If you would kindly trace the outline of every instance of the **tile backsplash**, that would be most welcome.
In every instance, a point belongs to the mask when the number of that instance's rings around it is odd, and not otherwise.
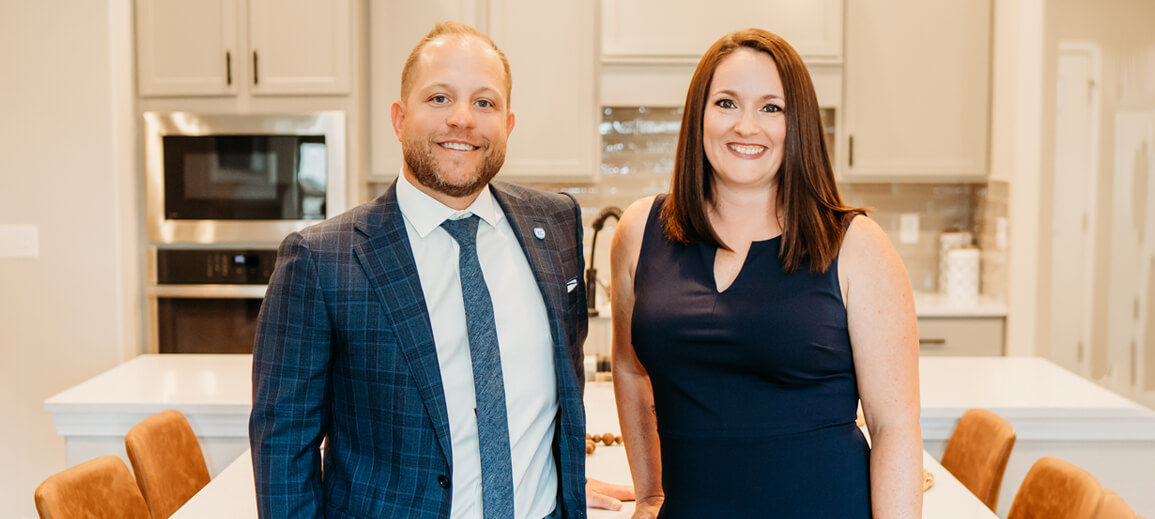
[[[872,208],[870,215],[885,231],[901,256],[916,291],[931,292],[938,290],[939,235],[946,231],[971,231],[981,252],[981,293],[1000,300],[1004,297],[1006,281],[1006,228],[1008,187],[1006,182],[973,183],[842,183],[838,186],[847,204]],[[529,185],[546,190],[572,193],[582,206],[587,226],[602,207],[613,206],[624,208],[638,198],[668,190],[682,112],[681,107],[605,107],[599,129],[602,139],[601,173],[593,183],[579,184],[538,183]],[[609,237],[614,224],[608,223],[601,232],[595,258],[600,280],[609,280]],[[902,233],[903,215],[908,223],[917,218],[917,232]],[[833,126],[827,129],[827,140],[833,140]],[[587,260],[591,239],[587,231]],[[834,113],[827,111],[823,116],[829,119]]]

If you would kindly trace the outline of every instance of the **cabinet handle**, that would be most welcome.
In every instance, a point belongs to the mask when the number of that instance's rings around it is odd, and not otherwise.
[[[253,75],[254,85],[258,85],[259,81],[258,68],[258,55],[256,49],[253,52]]]
[[[232,82],[231,67],[231,52],[226,50],[226,84],[230,86]]]
[[[853,167],[854,159],[854,142],[853,135],[850,135],[848,145],[848,155],[849,167]]]
[[[920,348],[926,347],[933,348],[941,348],[946,346],[947,340],[944,338],[919,338],[919,344]]]

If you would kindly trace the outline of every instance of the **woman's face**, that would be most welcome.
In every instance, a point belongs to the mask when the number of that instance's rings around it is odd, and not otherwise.
[[[770,186],[783,160],[786,132],[785,100],[783,86],[774,60],[767,53],[747,48],[739,48],[722,60],[717,67],[708,91],[703,120],[703,142],[705,154],[714,171],[713,182],[734,187]]]

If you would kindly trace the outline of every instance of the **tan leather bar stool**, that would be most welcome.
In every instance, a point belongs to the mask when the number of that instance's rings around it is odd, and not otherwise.
[[[149,510],[129,470],[120,458],[113,456],[102,456],[70,468],[49,477],[35,490],[34,496],[36,508],[41,519],[149,519]]]
[[[1104,489],[1095,518],[1096,519],[1141,519],[1124,499],[1116,493],[1108,489]]]
[[[149,417],[131,428],[125,438],[126,450],[141,492],[154,519],[167,519],[211,480],[199,442],[184,415],[178,411],[168,410]]]
[[[1074,465],[1054,457],[1043,457],[1036,461],[1025,477],[1012,503],[1007,519],[1094,519],[1099,506],[1103,490],[1099,482],[1093,475]]]
[[[1016,433],[1008,421],[994,413],[981,409],[970,409],[962,416],[947,443],[941,464],[992,511],[996,509],[1001,484],[1008,460],[1016,439]]]

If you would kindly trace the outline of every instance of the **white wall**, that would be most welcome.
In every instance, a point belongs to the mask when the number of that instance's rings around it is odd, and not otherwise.
[[[140,337],[135,293],[139,238],[134,234],[137,206],[132,180],[131,98],[128,46],[130,23],[130,0],[56,0],[41,2],[0,2],[0,195],[0,224],[34,225],[39,231],[39,257],[30,259],[0,258],[0,457],[6,469],[0,472],[0,518],[36,517],[32,491],[46,477],[65,468],[64,445],[42,403],[44,399],[125,360],[137,351]]]
[[[1155,3],[1148,0],[1108,0],[1092,3],[1075,0],[1046,0],[1042,83],[1039,98],[1043,106],[1037,184],[1038,257],[1049,259],[1052,247],[1050,220],[1054,205],[1056,94],[1058,51],[1061,43],[1072,42],[1096,48],[1101,52],[1100,85],[1096,85],[1100,111],[1097,168],[1092,173],[1098,178],[1095,223],[1096,241],[1091,343],[1081,366],[1067,366],[1126,396],[1137,398],[1143,396],[1132,392],[1132,373],[1142,377],[1142,370],[1132,370],[1135,360],[1155,360],[1150,306],[1155,299],[1155,291],[1146,283],[1151,263],[1139,254],[1143,249],[1143,232],[1129,233],[1135,225],[1131,218],[1118,219],[1119,199],[1135,204],[1135,219],[1142,221],[1149,204],[1146,183],[1134,184],[1131,178],[1115,178],[1117,167],[1131,157],[1116,156],[1118,142],[1126,136],[1116,135],[1117,118],[1130,114],[1155,114],[1155,34],[1149,30],[1150,20],[1155,19]],[[1074,302],[1050,290],[1049,283],[1041,283],[1037,292],[1038,354],[1054,359],[1073,358],[1068,352],[1051,351],[1050,305],[1070,305]],[[1049,261],[1038,262],[1038,279],[1049,280],[1051,275]],[[1148,393],[1143,403],[1153,405],[1155,394]],[[1131,350],[1130,339],[1136,339],[1134,355]],[[1149,181],[1144,173],[1139,180]],[[1143,330],[1150,340],[1144,341]]]
[[[1038,191],[1041,106],[1039,95],[1042,83],[1043,29],[1044,0],[995,0],[995,19],[994,64],[992,79],[992,134],[991,159],[992,179],[1010,179],[1008,271],[1008,305],[1006,354],[1010,356],[1030,356],[1035,354],[1037,321],[1039,196]]]

